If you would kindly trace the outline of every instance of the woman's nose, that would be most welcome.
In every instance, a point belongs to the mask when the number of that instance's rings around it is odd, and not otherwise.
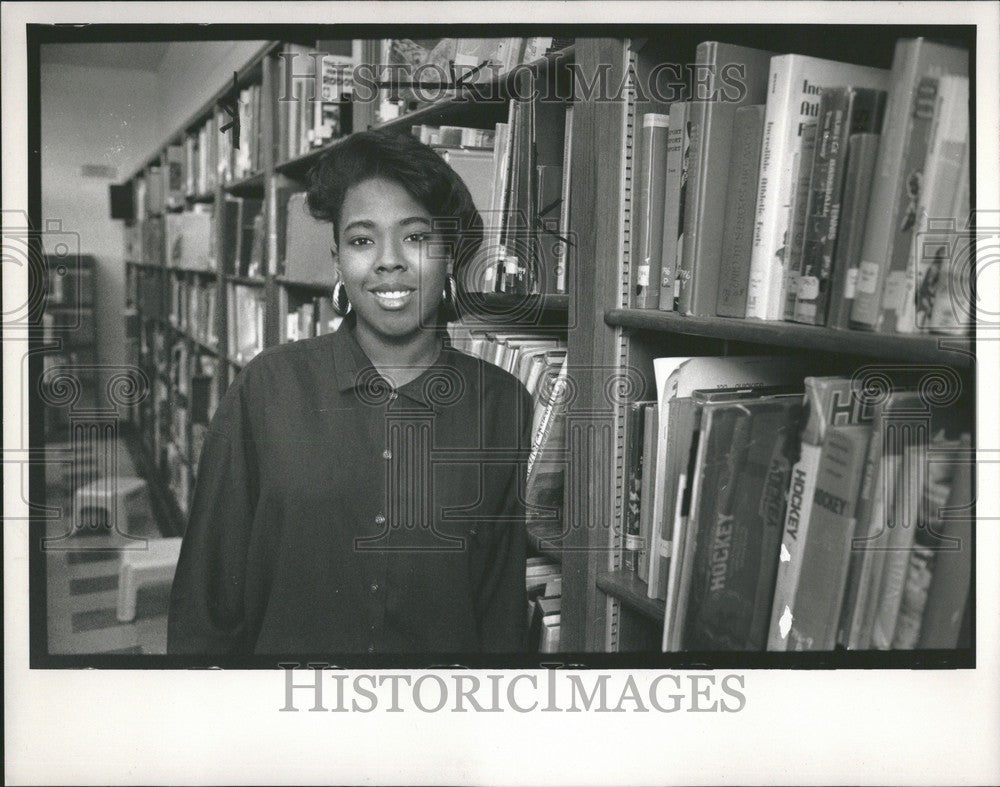
[[[407,264],[404,251],[399,243],[386,243],[381,245],[379,254],[376,260],[376,269],[380,271],[385,271],[402,270],[406,268]]]

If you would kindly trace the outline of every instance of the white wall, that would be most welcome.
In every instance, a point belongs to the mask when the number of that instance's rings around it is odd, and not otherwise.
[[[229,42],[171,42],[157,72],[127,68],[127,62],[108,67],[46,62],[44,48],[41,57],[42,220],[61,219],[63,228],[79,234],[81,252],[97,257],[97,301],[96,315],[98,363],[119,365],[124,359],[124,291],[123,222],[109,219],[109,180],[81,177],[82,164],[102,164],[117,167],[117,183],[125,179],[228,80],[263,45],[263,41]]]
[[[82,177],[81,166],[87,164],[111,165],[117,169],[120,182],[151,152],[161,134],[156,95],[156,75],[152,72],[51,63],[45,64],[43,51],[41,70],[41,176],[43,221],[61,220],[63,229],[79,234],[80,252],[97,257],[96,318],[98,363],[121,364],[124,357],[124,290],[123,223],[110,218],[109,191],[110,179]]]
[[[175,42],[171,43],[161,63],[157,76],[157,88],[160,101],[159,116],[164,138],[182,124],[220,89],[225,83],[231,83],[233,70],[239,70],[266,42],[262,40],[254,41],[210,42]]]

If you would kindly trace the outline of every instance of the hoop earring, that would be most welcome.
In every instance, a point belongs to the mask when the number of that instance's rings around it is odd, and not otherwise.
[[[455,278],[452,274],[448,274],[446,280],[442,298],[441,307],[444,319],[448,322],[453,322],[458,320],[459,316],[457,304],[457,283]]]
[[[344,284],[342,280],[338,280],[333,289],[332,296],[332,304],[335,312],[341,317],[345,317],[352,311],[352,305],[348,298]]]

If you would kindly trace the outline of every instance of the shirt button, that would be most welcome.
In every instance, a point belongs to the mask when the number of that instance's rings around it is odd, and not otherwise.
[[[374,595],[378,593],[379,587],[378,583],[374,582],[370,584],[370,591],[372,595]]]
[[[392,456],[392,454],[391,450],[387,449],[382,452],[383,459],[387,460],[391,460]]]
[[[381,513],[380,513],[375,516],[375,523],[379,525],[383,525],[386,521],[386,517]]]
[[[390,401],[394,401],[398,398],[398,394],[394,391],[390,393],[389,398]]]

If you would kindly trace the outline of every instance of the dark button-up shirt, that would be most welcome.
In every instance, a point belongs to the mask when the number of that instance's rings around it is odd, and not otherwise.
[[[250,362],[226,392],[213,419],[200,460],[196,490],[171,595],[167,650],[172,653],[254,653],[258,654],[512,652],[525,646],[525,572],[524,473],[530,441],[531,398],[517,379],[495,366],[457,351],[446,342],[437,362],[414,380],[396,388],[372,366],[347,323],[338,332],[269,349]]]

